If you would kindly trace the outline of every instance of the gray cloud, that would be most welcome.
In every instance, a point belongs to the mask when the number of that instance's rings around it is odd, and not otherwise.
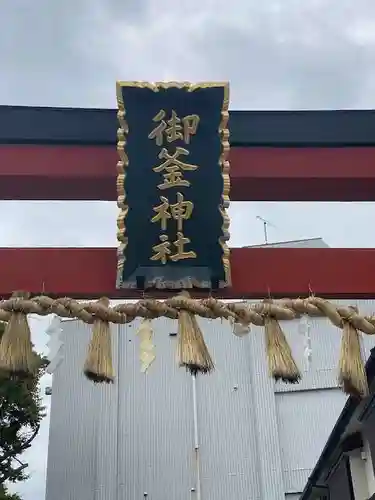
[[[182,3],[166,0],[161,3],[156,0],[126,1],[79,0],[75,2],[54,3],[41,0],[32,4],[25,0],[5,1],[0,22],[0,53],[3,67],[0,88],[2,102],[11,103],[94,106],[114,106],[114,79],[229,79],[232,84],[233,108],[329,108],[371,106],[370,90],[375,78],[375,4],[369,0],[343,0],[339,6],[335,0],[312,0],[307,2],[272,0],[262,3],[252,0],[236,3],[236,9],[231,9],[226,0],[211,0]]]
[[[375,5],[367,0],[355,3],[348,1],[340,2],[340,8],[335,0],[323,1],[305,2],[264,2],[255,10],[252,1],[231,19],[213,20],[209,29],[194,39],[195,52],[199,52],[199,47],[204,47],[204,67],[213,72],[216,77],[224,78],[227,73],[232,77],[232,94],[236,109],[245,106],[264,109],[297,108],[348,108],[366,104],[363,99],[363,92],[369,82],[374,79],[375,45]],[[372,100],[368,94],[367,106],[371,106]]]
[[[147,7],[147,0],[131,1],[110,0],[103,2],[99,0],[83,0],[59,2],[50,2],[46,0],[38,0],[37,4],[24,0],[4,1],[2,7],[2,15],[0,21],[0,55],[3,67],[0,85],[2,103],[11,104],[56,105],[100,105],[100,101],[97,97],[102,81],[106,81],[105,76],[108,72],[108,66],[105,56],[101,58],[92,42],[93,37],[99,44],[105,44],[112,35],[111,29],[116,20],[122,20],[124,28],[140,20]],[[106,92],[113,93],[114,81]]]

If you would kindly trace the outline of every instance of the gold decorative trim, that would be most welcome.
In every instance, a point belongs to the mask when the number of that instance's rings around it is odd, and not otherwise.
[[[145,88],[155,92],[172,88],[185,89],[189,92],[206,88],[223,87],[224,93],[221,114],[221,120],[218,131],[222,147],[219,163],[223,180],[222,204],[218,208],[223,218],[222,233],[219,238],[219,243],[223,251],[222,259],[226,280],[219,283],[220,289],[231,285],[230,249],[227,244],[230,236],[229,231],[230,221],[227,211],[230,204],[229,194],[230,190],[230,165],[228,158],[230,149],[228,124],[229,116],[229,82],[202,82],[198,83],[180,82],[116,81],[116,90],[118,109],[117,117],[120,126],[117,131],[117,151],[120,159],[117,163],[117,205],[120,210],[117,220],[117,238],[120,243],[117,253],[117,288],[121,288],[123,284],[123,270],[125,259],[125,253],[128,241],[126,234],[126,219],[129,209],[127,204],[125,186],[126,170],[129,165],[129,159],[126,152],[126,138],[129,132],[129,126],[126,119],[126,110],[122,92],[122,87]],[[189,289],[195,286],[209,289],[208,282],[198,282],[188,277],[183,280]],[[155,278],[155,285],[160,289],[159,279]],[[151,286],[151,282],[146,285]]]
[[[117,278],[116,285],[119,289],[122,285],[122,279],[126,248],[128,244],[128,239],[126,235],[126,229],[125,220],[127,216],[129,208],[126,199],[125,184],[126,170],[129,164],[129,160],[125,150],[126,143],[126,139],[129,129],[126,119],[126,114],[125,107],[121,90],[122,85],[118,82],[116,85],[116,92],[118,108],[117,118],[120,126],[117,131],[117,151],[120,159],[117,163],[117,179],[116,183],[117,191],[117,205],[120,210],[117,220],[117,239],[120,243],[117,253]]]
[[[223,83],[224,91],[224,95],[221,114],[222,118],[218,131],[221,139],[222,149],[222,153],[220,157],[219,163],[222,173],[223,183],[222,206],[218,208],[221,212],[223,220],[222,233],[223,233],[219,239],[223,252],[223,263],[225,274],[225,278],[226,284],[223,286],[231,286],[230,250],[227,243],[230,237],[229,229],[230,225],[230,219],[227,213],[230,203],[229,192],[230,194],[230,163],[228,159],[229,156],[230,146],[229,140],[230,134],[228,127],[229,113],[229,83]]]

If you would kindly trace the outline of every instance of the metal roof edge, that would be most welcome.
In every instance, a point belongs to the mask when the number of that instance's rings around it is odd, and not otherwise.
[[[292,240],[273,241],[271,242],[260,244],[251,245],[247,245],[243,248],[265,248],[269,247],[274,248],[279,246],[283,246],[291,244],[298,246],[300,244],[318,242],[322,244],[321,248],[330,248],[329,246],[322,237],[312,237],[310,238],[303,238]]]

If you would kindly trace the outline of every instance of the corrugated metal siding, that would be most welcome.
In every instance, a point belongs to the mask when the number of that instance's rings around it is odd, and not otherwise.
[[[230,327],[227,322],[200,320],[202,331],[207,333],[205,338],[216,365],[216,370],[211,376],[198,378],[198,423],[201,445],[202,497],[206,500],[234,498],[241,500],[258,500],[262,498],[259,477],[259,461],[256,453],[258,435],[254,410],[254,382],[251,367],[253,362],[249,337],[239,339],[232,334]]]
[[[147,493],[150,500],[163,500],[168,497],[178,500],[195,500],[196,472],[194,457],[192,387],[191,377],[175,365],[175,338],[167,334],[176,330],[176,322],[165,319],[153,320],[157,358],[146,375],[140,373],[138,341],[135,336],[137,323],[113,328],[114,356],[117,378],[113,386],[95,386],[86,380],[81,373],[91,329],[79,322],[64,322],[64,358],[53,377],[50,440],[47,479],[47,500],[55,500],[57,492],[60,500],[135,500]],[[313,352],[311,366],[304,365],[304,337],[298,331],[298,321],[282,323],[284,330],[291,344],[297,361],[304,371],[304,380],[299,387],[273,383],[268,377],[265,356],[263,329],[254,327],[250,335],[241,339],[234,337],[225,322],[201,320],[201,325],[218,369],[212,376],[198,378],[198,420],[201,450],[202,500],[219,500],[234,497],[239,500],[282,500],[285,494],[301,492],[309,472],[313,468],[328,435],[343,405],[345,397],[336,387],[336,370],[341,334],[324,319],[313,320],[310,328]],[[373,300],[359,303],[362,312],[372,312],[375,308]],[[374,341],[366,337],[367,356]]]
[[[254,327],[249,336],[251,348],[251,367],[254,399],[253,400],[253,410],[256,422],[257,438],[258,444],[257,448],[254,452],[258,458],[259,468],[259,476],[261,484],[261,500],[278,500],[284,497],[284,491],[282,471],[282,461],[280,449],[274,391],[274,382],[268,375],[267,363],[265,353],[265,345],[264,328]]]
[[[153,321],[157,358],[146,376],[140,373],[137,342],[128,342],[125,337],[131,338],[128,332],[120,336],[122,389],[120,393],[119,450],[119,475],[121,486],[119,498],[138,498],[146,491],[152,499],[161,500],[167,496],[176,499],[192,499],[191,488],[197,488],[194,454],[192,381],[187,373],[176,367],[175,358],[176,337],[169,337],[167,333],[176,329],[176,322],[164,319]],[[208,344],[217,366],[216,372],[210,377],[199,377],[197,381],[198,427],[200,441],[202,496],[208,500],[233,496],[239,500],[260,499],[257,469],[257,459],[253,452],[256,447],[256,435],[253,422],[249,425],[253,417],[250,372],[243,367],[251,365],[247,338],[243,343],[231,334],[228,326],[224,327],[218,322],[203,321],[202,327],[205,331]],[[129,327],[134,331],[137,327],[135,323]]]
[[[319,457],[329,435],[346,401],[346,397],[337,387],[337,369],[341,338],[341,332],[324,318],[309,318],[312,353],[311,363],[307,363],[304,357],[304,335],[300,333],[299,321],[287,322],[280,322],[283,330],[292,348],[294,358],[302,371],[303,379],[299,385],[289,385],[281,383],[275,384],[276,400],[277,411],[279,422],[278,426],[283,460],[283,472],[285,493],[301,493]],[[336,300],[336,304],[349,305],[357,305],[362,314],[372,314],[375,309],[375,301],[364,301]],[[369,336],[364,336],[363,341],[364,358],[367,359],[370,354],[370,350],[375,344],[375,339]]]
[[[309,476],[319,457],[329,435],[345,402],[346,397],[338,388],[329,390],[319,390],[302,393],[294,392],[277,394],[276,401],[279,429],[280,442],[283,460],[283,474],[286,493],[297,493],[302,492]]]
[[[116,441],[117,418],[116,397],[118,386],[95,386],[82,376],[82,367],[86,356],[87,344],[91,335],[90,328],[83,324],[75,322],[64,322],[62,338],[64,342],[64,359],[53,376],[53,395],[51,399],[50,428],[48,458],[46,496],[47,500],[77,500],[108,500],[116,497],[114,492],[116,457],[113,451],[113,445]],[[113,339],[115,357],[113,362],[117,365],[117,336],[115,327]]]
[[[292,348],[294,357],[302,372],[303,376],[301,383],[295,385],[277,384],[275,388],[276,392],[304,391],[314,389],[330,388],[337,387],[337,370],[341,339],[341,331],[330,323],[326,318],[309,318],[312,352],[311,363],[308,364],[304,356],[305,340],[304,334],[301,333],[301,325],[299,320],[293,321],[284,321],[280,323],[288,341]],[[373,314],[375,310],[375,301],[360,301],[338,300],[334,302],[343,305],[357,305],[362,314]],[[375,344],[375,338],[363,335],[363,345],[364,359],[368,358],[370,354],[370,350]]]
[[[185,372],[177,369],[174,357],[174,348],[175,339],[167,335],[176,329],[176,324],[166,319],[160,319],[153,322],[157,358],[146,375],[140,372],[138,343],[135,337],[138,321],[121,328],[119,344],[120,348],[119,377],[121,381],[119,396],[118,444],[117,448],[118,458],[117,470],[119,486],[118,499],[142,499],[145,492],[151,500],[161,500],[167,498],[179,500],[188,500],[191,495],[191,488],[195,486],[192,470],[193,444],[193,423],[191,386],[189,377]]]
[[[305,343],[305,339],[304,335],[300,333],[300,320],[281,322],[281,326],[292,349],[294,357],[302,373],[303,377],[301,383],[296,385],[276,384],[275,389],[276,392],[285,392],[337,387],[337,367],[341,336],[340,331],[335,327],[329,323],[327,319],[315,318],[309,319],[312,354],[311,363],[307,362],[304,356]]]
[[[118,349],[114,341],[114,350],[119,353],[117,365],[117,383],[113,386],[96,386],[86,381],[81,372],[90,335],[89,329],[76,322],[64,323],[64,359],[54,375],[53,386],[47,488],[47,500],[55,500],[57,490],[61,500],[85,499],[106,500],[125,498],[143,498],[145,491],[152,499],[161,500],[167,496],[179,500],[195,498],[192,489],[197,487],[194,457],[192,379],[187,373],[175,366],[175,337],[169,337],[167,333],[176,330],[176,323],[166,319],[153,321],[157,357],[147,375],[140,373],[138,341],[135,337],[137,322],[120,328]],[[206,500],[235,494],[238,499],[257,500],[261,499],[257,466],[255,422],[253,418],[253,405],[251,372],[243,366],[250,367],[249,339],[238,339],[232,335],[227,324],[224,328],[219,321],[211,322],[204,321],[202,327],[207,334],[207,341],[218,368],[214,376],[198,378],[198,421],[201,450],[202,492]]]

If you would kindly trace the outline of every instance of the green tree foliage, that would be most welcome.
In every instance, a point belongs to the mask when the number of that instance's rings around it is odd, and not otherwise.
[[[7,492],[6,483],[15,483],[26,480],[28,476],[26,471],[28,464],[21,461],[21,454],[28,449],[39,432],[40,424],[45,414],[38,388],[39,382],[46,365],[46,360],[35,354],[37,368],[35,375],[26,377],[12,376],[0,373],[0,500],[21,500],[19,496]],[[0,323],[0,337],[4,330],[4,324]]]
[[[16,494],[12,494],[8,492],[8,491],[4,486],[0,486],[0,500],[22,500],[20,496]]]

